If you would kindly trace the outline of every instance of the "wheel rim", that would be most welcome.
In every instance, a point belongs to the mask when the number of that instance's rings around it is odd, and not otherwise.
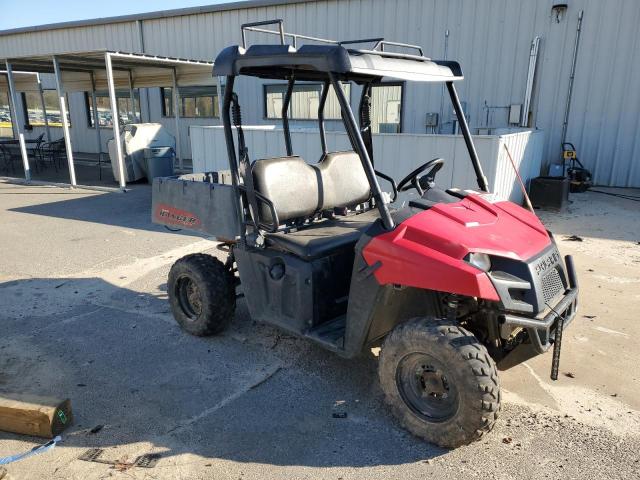
[[[184,275],[184,276],[179,277],[176,283],[176,295],[180,307],[190,321],[196,320],[202,312],[202,298],[200,290],[195,281],[188,276]]]
[[[411,353],[401,358],[396,371],[396,381],[398,389],[406,405],[418,416],[424,420],[431,422],[443,422],[453,417],[457,411],[459,403],[459,395],[450,375],[442,363],[430,355],[423,353]]]

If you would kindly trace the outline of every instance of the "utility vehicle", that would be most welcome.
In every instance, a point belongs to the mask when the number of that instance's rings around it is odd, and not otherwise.
[[[168,275],[168,294],[174,317],[186,331],[197,336],[221,333],[233,319],[237,296],[244,294],[251,317],[307,338],[343,357],[353,357],[379,346],[379,380],[388,404],[403,426],[416,435],[441,446],[454,447],[469,443],[491,430],[498,415],[501,399],[498,369],[507,369],[554,346],[552,377],[557,377],[562,331],[575,317],[578,287],[571,257],[561,258],[552,236],[534,214],[510,202],[492,200],[454,84],[464,78],[459,63],[426,59],[420,47],[374,39],[339,42],[286,33],[280,20],[242,25],[243,45],[224,48],[215,60],[214,75],[225,78],[222,116],[230,170],[155,180],[153,195],[153,218],[157,223],[211,233],[227,253],[226,263],[202,253],[179,258]],[[370,111],[372,87],[384,78],[422,82],[445,82],[468,151],[480,191],[438,188],[436,175],[446,160],[439,157],[425,162],[397,183],[374,168]],[[288,81],[282,111],[286,155],[251,161],[243,134],[239,101],[233,83],[240,75]],[[293,152],[288,115],[294,84],[299,81],[322,82],[318,113],[321,160],[310,164]],[[335,90],[352,151],[328,152],[323,115],[329,89]],[[356,119],[340,82],[355,82],[362,90]],[[246,45],[247,31],[277,33],[280,43]],[[399,192],[415,190],[416,196],[405,205],[391,208]],[[382,192],[379,179],[389,184],[390,193]],[[262,27],[274,23],[278,31]]]

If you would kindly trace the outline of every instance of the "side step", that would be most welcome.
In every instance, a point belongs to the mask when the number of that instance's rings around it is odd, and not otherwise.
[[[321,324],[313,328],[306,332],[305,337],[306,337],[334,351],[341,350],[344,348],[344,339],[346,324],[346,315],[343,315],[327,322]]]

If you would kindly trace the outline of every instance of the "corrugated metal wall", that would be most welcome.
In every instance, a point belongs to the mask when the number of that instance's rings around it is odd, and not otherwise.
[[[472,127],[503,127],[507,125],[507,105],[523,103],[530,41],[538,34],[542,39],[532,109],[534,125],[545,131],[544,157],[546,162],[559,160],[561,132],[578,11],[584,10],[583,34],[577,64],[573,101],[567,139],[577,145],[580,159],[594,172],[596,183],[640,187],[640,5],[639,0],[570,0],[568,9],[558,22],[552,8],[555,0],[321,0],[314,2],[143,20],[142,25],[146,53],[211,60],[226,45],[240,42],[239,25],[244,22],[283,17],[287,30],[340,39],[375,36],[422,45],[429,56],[442,59],[445,52],[445,31],[449,31],[447,57],[461,61],[466,79],[460,86],[461,99],[466,102]],[[100,48],[140,51],[139,31],[135,22],[122,23],[0,36],[0,57],[33,53],[49,53]],[[425,133],[425,113],[440,112],[442,88],[408,83],[404,93],[403,132]],[[237,84],[245,107],[247,123],[264,123],[261,82],[243,79]],[[449,103],[445,102],[443,123],[451,118]],[[256,41],[264,40],[264,36],[249,34]],[[352,99],[359,99],[359,91],[353,89]]]

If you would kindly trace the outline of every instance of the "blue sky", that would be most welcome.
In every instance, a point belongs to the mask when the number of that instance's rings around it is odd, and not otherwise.
[[[232,0],[94,0],[0,0],[0,30],[68,21],[115,16],[154,11],[223,3],[227,3]]]

